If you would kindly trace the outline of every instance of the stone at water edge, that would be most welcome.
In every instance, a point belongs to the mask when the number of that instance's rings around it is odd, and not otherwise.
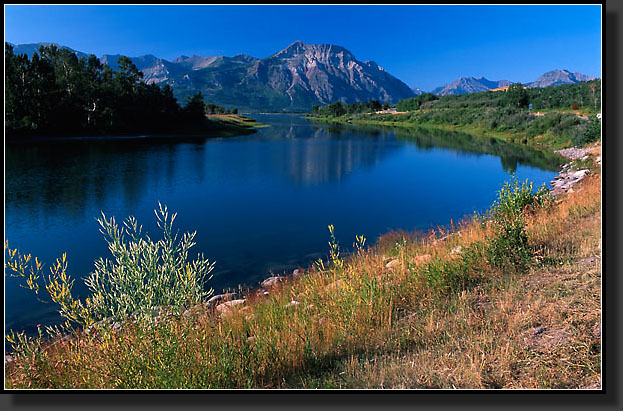
[[[269,292],[266,290],[262,288],[259,288],[255,293],[256,296],[259,297],[265,297],[269,295]]]
[[[223,301],[229,301],[235,298],[236,294],[237,293],[226,293],[222,294],[216,295],[207,300],[204,304],[207,308],[215,306],[220,302]]]
[[[265,288],[269,288],[274,286],[283,281],[283,277],[279,276],[273,276],[275,277],[270,277],[266,279],[261,282],[261,286]]]
[[[216,306],[216,311],[220,313],[222,315],[226,315],[230,313],[231,312],[231,308],[238,305],[246,303],[246,299],[236,299],[238,300],[233,300],[222,303]]]

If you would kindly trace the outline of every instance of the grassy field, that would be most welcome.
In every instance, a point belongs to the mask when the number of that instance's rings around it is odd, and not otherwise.
[[[252,118],[237,114],[208,114],[206,117],[211,120],[213,120],[227,124],[238,126],[256,128],[269,127],[269,125],[263,124],[258,122]]]
[[[117,327],[102,326],[51,341],[23,338],[11,363],[5,363],[6,388],[569,388],[598,388],[601,381],[601,168],[592,160],[601,153],[597,145],[587,162],[592,171],[571,193],[555,198],[517,182],[505,186],[488,214],[460,222],[450,222],[451,230],[422,233],[391,232],[367,247],[363,238],[355,239],[355,252],[345,257],[330,232],[329,258],[306,269],[301,277],[285,279],[264,291],[246,290],[244,300],[210,309],[201,304],[182,311],[166,310],[150,320],[125,322]]]

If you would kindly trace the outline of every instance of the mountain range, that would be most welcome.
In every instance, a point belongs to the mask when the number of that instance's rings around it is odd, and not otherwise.
[[[508,86],[514,82],[506,80],[501,80],[495,81],[489,80],[484,77],[477,78],[471,77],[462,77],[454,81],[443,86],[438,87],[431,91],[433,94],[444,95],[453,95],[487,91]],[[556,69],[543,74],[535,81],[524,84],[527,87],[538,87],[540,88],[565,84],[571,84],[594,79],[595,78],[581,73]]]
[[[266,58],[257,58],[246,55],[204,57],[200,56],[180,56],[172,61],[149,55],[129,57],[143,74],[146,82],[161,85],[169,84],[176,98],[182,102],[189,96],[199,91],[203,94],[205,101],[227,107],[250,111],[308,111],[312,105],[322,105],[338,101],[349,104],[374,99],[384,102],[395,103],[401,99],[423,94],[419,88],[411,88],[372,61],[361,62],[345,48],[328,44],[307,44],[297,40],[284,49]],[[485,78],[463,77],[433,90],[433,94],[443,95],[464,94],[491,90],[513,84],[508,80],[489,80]],[[524,85],[528,87],[545,87],[591,80],[591,76],[566,70],[552,70],[539,77],[536,81]],[[49,45],[53,43],[14,44],[14,53],[32,55],[42,45]],[[100,56],[101,62],[117,70],[117,61],[120,55],[107,55]],[[58,45],[73,52],[79,57],[88,57],[86,53]]]
[[[298,40],[277,53],[262,59],[240,54],[232,57],[220,56],[214,57],[182,56],[170,61],[150,55],[129,58],[143,74],[146,82],[161,85],[170,84],[175,97],[182,101],[188,96],[200,91],[206,102],[247,110],[309,111],[312,105],[322,105],[338,101],[348,104],[375,99],[384,102],[394,103],[401,99],[415,96],[414,92],[405,84],[372,61],[360,62],[353,54],[343,47],[327,44],[308,44]],[[14,45],[14,53],[25,53],[31,56],[38,48],[39,44]],[[103,55],[99,60],[116,70],[119,55]],[[81,57],[87,54],[69,49]]]

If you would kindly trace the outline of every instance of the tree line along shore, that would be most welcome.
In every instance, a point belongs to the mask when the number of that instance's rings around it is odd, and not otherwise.
[[[101,62],[95,55],[79,58],[69,50],[53,46],[43,46],[29,59],[26,54],[14,55],[12,46],[5,43],[5,132],[8,139],[14,141],[26,136],[120,135],[153,133],[157,134],[210,133],[223,132],[234,135],[248,133],[255,125],[252,119],[238,115],[238,109],[227,110],[215,104],[205,103],[201,92],[189,97],[180,105],[169,86],[162,87],[142,81],[143,75],[128,57],[123,56],[118,59],[119,69],[115,71]],[[212,116],[219,114],[229,114],[231,118],[225,119]]]

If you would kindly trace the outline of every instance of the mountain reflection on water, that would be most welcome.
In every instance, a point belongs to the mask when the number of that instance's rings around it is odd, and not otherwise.
[[[45,213],[61,213],[70,220],[84,218],[87,210],[104,207],[107,196],[122,199],[129,208],[136,205],[138,201],[153,184],[174,185],[181,179],[201,184],[206,178],[220,180],[233,176],[265,174],[275,178],[287,178],[292,185],[311,185],[338,182],[357,168],[373,166],[399,147],[385,143],[395,138],[385,133],[371,132],[364,138],[351,139],[352,135],[342,132],[336,133],[336,129],[274,125],[260,130],[257,135],[226,139],[207,140],[199,138],[182,142],[159,139],[76,141],[51,141],[28,144],[8,145],[6,159],[6,190],[7,206],[23,210],[31,217],[45,217]]]
[[[337,239],[346,250],[357,235],[365,234],[369,244],[389,229],[424,230],[489,207],[502,183],[514,172],[518,178],[534,180],[537,186],[552,179],[558,158],[523,147],[462,134],[424,130],[316,124],[295,115],[257,115],[257,120],[271,125],[250,135],[230,138],[190,138],[62,140],[7,144],[5,152],[5,235],[11,244],[49,264],[66,251],[71,275],[76,279],[92,271],[95,258],[109,255],[95,220],[102,211],[120,221],[133,214],[152,237],[158,237],[153,211],[160,201],[179,214],[175,224],[180,231],[197,231],[195,252],[201,252],[217,264],[210,285],[218,291],[242,284],[252,286],[271,273],[283,273],[327,255],[327,224],[335,224]],[[20,289],[16,279],[6,278],[6,328],[27,328],[55,317],[53,306],[38,303],[28,290]],[[78,294],[85,292],[80,280],[75,281]],[[29,310],[19,309],[28,304]]]

